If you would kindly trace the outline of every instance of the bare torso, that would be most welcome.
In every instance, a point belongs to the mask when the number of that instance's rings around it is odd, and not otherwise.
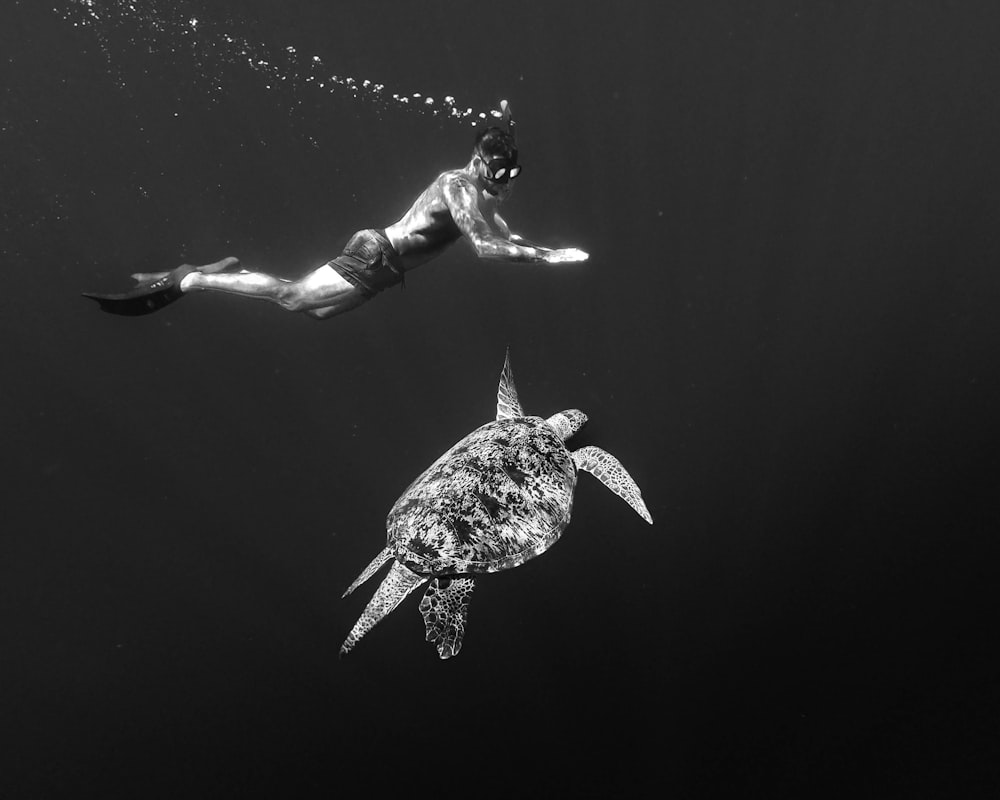
[[[409,270],[436,257],[463,236],[472,236],[483,233],[484,224],[492,234],[509,235],[509,231],[497,229],[502,222],[490,224],[486,220],[495,220],[499,203],[497,198],[477,188],[476,183],[464,168],[441,173],[418,197],[402,217],[386,229],[386,235],[400,255],[403,268]]]

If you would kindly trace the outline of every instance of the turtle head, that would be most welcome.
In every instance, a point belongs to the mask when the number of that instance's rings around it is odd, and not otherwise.
[[[545,422],[552,428],[553,428],[563,441],[567,440],[578,431],[586,423],[588,418],[582,411],[575,409],[569,409],[558,413],[548,418]]]

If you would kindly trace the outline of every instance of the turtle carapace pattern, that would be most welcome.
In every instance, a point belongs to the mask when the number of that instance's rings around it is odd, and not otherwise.
[[[345,597],[391,560],[391,569],[341,647],[341,656],[418,586],[430,581],[419,607],[425,622],[427,640],[433,642],[443,660],[457,654],[461,648],[475,574],[511,569],[548,550],[569,523],[579,469],[590,472],[631,506],[648,524],[653,522],[635,482],[615,457],[594,445],[570,452],[565,443],[588,419],[579,409],[564,410],[547,419],[523,414],[513,379],[508,352],[499,383],[496,419],[474,430],[443,454],[404,491],[387,516],[387,545],[344,593]]]

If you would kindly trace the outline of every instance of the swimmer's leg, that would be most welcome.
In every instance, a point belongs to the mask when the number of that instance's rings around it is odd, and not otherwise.
[[[214,291],[270,301],[289,311],[303,312],[316,319],[324,319],[355,308],[367,299],[359,290],[328,265],[324,265],[295,281],[277,278],[264,273],[245,271],[235,273],[215,274],[192,272],[182,279],[180,287],[184,294],[195,291]]]

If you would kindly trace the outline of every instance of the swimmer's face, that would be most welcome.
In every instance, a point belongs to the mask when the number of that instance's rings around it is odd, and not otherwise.
[[[504,159],[490,159],[482,154],[476,153],[477,177],[481,188],[488,194],[496,198],[498,202],[502,202],[509,197],[513,189],[514,182],[521,169],[515,164],[511,167]]]
[[[497,203],[502,203],[508,199],[513,190],[513,185],[510,181],[506,184],[500,184],[484,181],[484,191],[496,199]]]

